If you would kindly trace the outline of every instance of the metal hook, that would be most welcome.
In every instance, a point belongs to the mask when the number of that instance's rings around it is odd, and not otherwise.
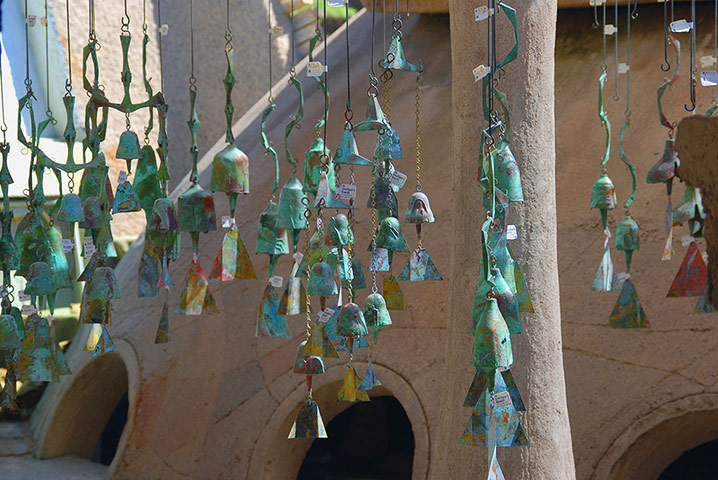
[[[664,2],[664,62],[659,66],[663,72],[667,72],[671,69],[671,65],[668,56],[668,45],[669,41],[668,34],[667,11],[667,2]]]
[[[696,100],[695,93],[696,81],[695,76],[696,68],[695,64],[696,42],[696,32],[695,34],[696,27],[695,0],[691,0],[691,19],[692,23],[691,34],[690,57],[690,80],[689,84],[690,106],[684,104],[684,109],[689,112],[693,112],[696,108]]]

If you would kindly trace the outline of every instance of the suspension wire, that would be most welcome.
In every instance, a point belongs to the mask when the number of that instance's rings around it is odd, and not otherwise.
[[[628,122],[630,118],[630,77],[631,73],[630,69],[631,63],[631,19],[636,17],[636,13],[631,11],[631,2],[629,1],[627,5],[627,13],[626,36],[627,45],[626,48],[626,63],[628,67],[626,74],[626,107],[625,112],[626,121]],[[636,1],[636,8],[637,6],[637,0]]]
[[[162,63],[162,32],[157,32],[159,33],[158,38],[158,46],[160,57],[160,85],[163,95],[165,91],[164,88],[163,61]],[[157,0],[158,22],[158,27],[162,29],[161,16],[161,0]]]
[[[295,51],[295,34],[294,11],[294,0],[290,0],[290,5],[291,11],[290,15],[291,25],[291,35],[290,39],[291,47],[291,65],[290,74],[292,77],[295,70],[295,64],[296,60]]]
[[[269,94],[268,101],[270,104],[273,103],[273,72],[272,51],[271,8],[272,8],[271,1],[272,0],[268,0],[267,5],[267,9],[268,15],[267,14],[268,29],[268,59],[269,67],[268,71],[269,75],[268,81],[269,85]],[[229,13],[229,0],[227,0],[227,7]],[[229,21],[227,27],[229,31]]]
[[[351,92],[350,69],[350,50],[349,27],[349,7],[348,2],[345,5],[345,22],[346,44],[346,56],[347,62],[346,66],[347,78],[347,85],[346,116],[350,115],[352,111],[351,104]]]
[[[0,51],[0,107],[2,111],[2,123],[0,126],[0,131],[2,131],[3,137],[3,143],[7,143],[6,138],[6,133],[8,128],[6,122],[5,115],[4,86],[3,82],[2,65],[2,54]]]
[[[67,41],[68,63],[68,78],[66,81],[66,95],[71,95],[72,91],[72,64],[71,57],[72,53],[71,46],[70,21],[69,6],[69,0],[66,0],[66,15]]]
[[[603,52],[603,58],[602,71],[605,73],[608,67],[606,57],[607,59],[607,46],[605,30],[607,18],[606,12],[607,13],[606,1],[604,1],[602,6],[603,20],[603,30],[602,34]]]
[[[714,70],[718,69],[718,61],[716,60],[718,57],[718,0],[715,0],[714,13],[714,37],[713,54]],[[712,104],[714,105],[718,104],[718,94],[716,86],[713,87]]]
[[[664,60],[662,64],[661,62],[660,69],[664,72],[668,72],[671,68],[671,64],[668,58],[668,44],[669,40],[668,31],[668,4],[665,0],[663,3],[664,17]]]
[[[324,120],[323,131],[324,152],[326,156],[327,144],[328,105],[329,98],[328,87],[328,51],[326,27],[327,25],[327,0],[323,0],[323,30],[322,34],[323,38],[322,40],[324,49],[324,75],[325,89],[324,100],[326,116]]]
[[[190,29],[191,57],[191,74],[189,79],[190,89],[196,91],[196,78],[194,72],[194,35],[193,4],[193,0],[190,0]]]
[[[614,49],[615,53],[614,57],[614,66],[615,92],[613,97],[614,101],[618,101],[620,99],[618,66],[619,60],[618,58],[619,54],[619,4],[618,6],[619,0],[615,0],[614,16],[615,26],[616,30],[614,34]],[[629,3],[629,18],[630,16],[630,0]]]
[[[690,43],[690,67],[689,90],[689,99],[690,105],[685,103],[684,109],[689,112],[695,111],[696,107],[695,91],[696,81],[695,74],[697,69],[695,64],[696,44],[696,23],[695,4],[695,0],[691,0],[691,19],[692,25]]]
[[[25,61],[26,65],[26,76],[24,80],[27,92],[32,97],[32,80],[30,79],[29,60],[29,27],[27,22],[28,12],[28,0],[24,0],[24,5],[25,27],[25,38],[26,56]]]
[[[49,63],[49,27],[48,8],[48,4],[47,0],[45,0],[44,6],[45,20],[45,55],[46,77],[46,102],[47,106],[46,115],[51,120],[51,124],[55,125],[57,122],[55,118],[51,109],[50,100],[50,86]]]

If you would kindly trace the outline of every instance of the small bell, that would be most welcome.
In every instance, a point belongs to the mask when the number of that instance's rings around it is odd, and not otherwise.
[[[330,246],[342,247],[354,241],[354,236],[349,225],[348,218],[343,214],[338,214],[331,217],[325,237],[325,245]]]
[[[397,71],[414,72],[422,73],[423,69],[423,65],[420,60],[418,67],[410,63],[406,60],[402,44],[401,35],[394,35],[386,56],[386,60],[383,62],[382,67]]]
[[[297,357],[294,365],[293,372],[298,374],[313,375],[323,374],[325,370],[324,364],[322,359],[320,356],[310,355],[309,356],[302,354],[307,342],[306,340],[299,344],[297,351]]]
[[[649,170],[645,181],[649,184],[662,183],[667,183],[675,177],[676,167],[681,163],[675,148],[675,140],[671,138],[666,140],[663,154],[653,166]]]
[[[435,221],[433,213],[431,209],[428,197],[422,191],[416,191],[410,196],[407,209],[405,213],[405,223],[415,224],[432,223]]]
[[[48,264],[44,262],[36,262],[31,264],[27,276],[27,283],[25,288],[25,292],[30,295],[36,296],[51,295],[56,293],[57,289],[54,283],[53,274]]]
[[[519,168],[516,160],[508,144],[502,140],[503,148],[500,147],[492,152],[494,159],[496,186],[508,195],[510,201],[515,202],[523,202],[523,192]]]
[[[329,185],[335,185],[334,170],[330,155],[330,151],[325,148],[324,142],[321,137],[317,137],[310,148],[306,153],[304,163],[304,179],[303,188],[305,192],[316,196],[322,172],[327,174],[327,181]],[[326,172],[323,172],[322,158],[326,155],[327,168]]]
[[[401,225],[398,219],[393,217],[386,218],[380,223],[376,239],[376,247],[384,248],[392,252],[410,252],[401,230]]]
[[[58,221],[70,223],[75,222],[83,222],[85,218],[84,216],[82,200],[77,194],[70,193],[63,196],[60,207],[57,213],[56,217]]]
[[[367,327],[373,331],[376,339],[379,330],[392,324],[391,317],[384,298],[380,293],[371,293],[366,299],[363,313]]]
[[[126,180],[118,185],[114,200],[113,213],[124,213],[140,211],[141,210],[140,201],[131,183]]]
[[[6,314],[4,315],[0,315],[0,350],[7,349],[14,349],[21,348],[22,344],[19,330],[15,319],[12,315]]]
[[[307,294],[312,295],[323,296],[334,295],[338,294],[338,290],[336,282],[334,280],[334,272],[328,263],[323,262],[319,262],[312,267],[307,286]]]
[[[276,223],[277,228],[289,230],[292,234],[294,251],[296,251],[299,239],[299,232],[307,228],[308,224],[306,214],[308,202],[301,183],[297,177],[293,175],[287,183],[281,189],[278,202],[278,215]]]
[[[249,160],[246,154],[234,145],[228,145],[214,156],[212,166],[210,187],[213,192],[220,191],[228,194],[233,193],[249,194]]]
[[[288,436],[289,439],[302,438],[327,438],[327,435],[318,406],[313,400],[308,400],[301,407],[294,423]]]
[[[359,337],[368,334],[367,325],[361,309],[356,303],[346,303],[341,308],[338,319],[337,328],[337,334],[342,336],[353,337]]]
[[[280,255],[289,254],[289,240],[287,230],[278,228],[276,226],[278,215],[278,206],[274,201],[270,200],[266,208],[259,216],[257,233],[258,237],[256,245],[256,253],[268,254],[270,258],[270,269],[269,273],[272,277],[277,262]]]
[[[368,102],[366,118],[353,129],[359,132],[373,130],[382,130],[388,123],[388,122],[384,114],[378,99],[375,93],[370,93]]]
[[[83,212],[84,220],[79,223],[79,227],[85,229],[99,229],[102,224],[102,217],[101,219],[102,211],[100,205],[100,197],[92,196],[85,199],[83,203]]]
[[[370,189],[369,197],[367,201],[367,207],[382,210],[387,210],[391,212],[397,212],[396,215],[398,215],[398,204],[396,196],[392,188],[390,178],[386,176],[377,176],[374,181],[374,185],[372,189]]]
[[[116,152],[116,158],[128,161],[141,158],[140,143],[137,134],[130,130],[125,130],[120,136],[119,143]]]
[[[491,368],[510,367],[513,362],[510,335],[508,328],[500,312],[497,300],[490,297],[480,312],[474,311],[474,315],[478,315],[476,325],[472,364],[477,368]]]
[[[635,288],[632,283],[630,277],[624,281],[616,303],[610,316],[608,326],[614,328],[649,328],[650,324],[642,307]]]
[[[630,271],[631,262],[633,251],[640,249],[639,227],[636,221],[627,215],[619,223],[617,227],[615,245],[616,249],[623,251],[626,257],[627,270]]]
[[[98,300],[103,301],[120,298],[120,291],[114,270],[110,267],[98,267],[93,271],[91,280],[89,284],[88,293],[88,298],[92,301]]]
[[[320,176],[320,180],[317,188],[314,206],[330,209],[352,209],[353,206],[345,203],[338,198],[336,194],[334,185],[329,183],[328,177],[325,172],[321,172]]]
[[[375,149],[374,156],[374,161],[385,160],[394,160],[401,159],[403,155],[399,136],[390,124],[386,123],[383,130],[380,130]]]
[[[342,139],[335,152],[333,163],[345,165],[364,166],[373,166],[376,164],[372,161],[367,159],[359,154],[353,131],[349,129],[345,129]]]
[[[607,211],[616,208],[616,197],[614,184],[604,172],[593,185],[592,190],[590,208],[593,209],[595,208],[600,209],[603,227],[606,228],[607,224]]]
[[[141,150],[142,155],[138,162],[134,176],[133,187],[139,199],[141,208],[150,213],[154,206],[155,201],[164,196],[162,190],[158,176],[157,162],[153,148],[149,145],[144,145]]]
[[[211,194],[205,190],[198,184],[192,186],[183,194],[179,197],[177,206],[180,231],[187,232],[205,232],[217,230],[214,200]]]
[[[179,229],[179,225],[176,210],[173,202],[168,198],[165,197],[156,199],[153,206],[149,224],[149,230],[165,232],[170,231],[175,231]]]

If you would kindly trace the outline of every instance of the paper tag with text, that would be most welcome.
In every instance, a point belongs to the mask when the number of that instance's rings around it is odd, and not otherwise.
[[[602,6],[605,0],[589,0],[589,6]]]
[[[235,223],[235,219],[233,217],[229,216],[222,216],[222,227],[224,228],[228,228],[232,227]]]
[[[96,248],[91,237],[84,237],[83,240],[84,254],[84,258],[89,258],[95,253],[96,249]]]
[[[493,15],[493,9],[489,9],[488,6],[482,6],[474,9],[475,19],[476,22],[486,20],[489,16]]]
[[[118,184],[122,184],[126,182],[127,180],[127,172],[123,171],[120,171],[118,177]]]
[[[684,19],[680,19],[670,23],[670,28],[671,32],[676,33],[685,33],[689,32],[693,27],[693,23],[688,21]]]
[[[270,30],[270,34],[273,36],[280,36],[284,34],[284,31],[282,26],[280,25],[274,25]]]
[[[162,24],[159,28],[159,32],[161,36],[165,36],[167,35],[169,30],[169,26],[166,24]]]
[[[700,58],[700,63],[702,68],[707,68],[713,66],[716,62],[716,58],[712,56],[704,56]]]
[[[301,264],[302,261],[304,257],[302,253],[300,252],[296,252],[293,254],[293,258],[296,264]]]
[[[403,187],[408,177],[404,174],[398,171],[394,171],[391,176],[391,184],[397,188],[400,189]]]
[[[33,305],[24,305],[21,307],[21,311],[22,315],[30,315],[37,312],[36,307]]]
[[[23,290],[19,290],[18,295],[18,300],[21,302],[26,302],[31,300],[31,296],[25,293],[25,292],[24,288]]]
[[[307,76],[312,77],[319,77],[324,74],[327,70],[324,65],[320,62],[315,61],[307,63]]]
[[[700,74],[701,86],[718,86],[718,73],[714,70],[701,71]]]
[[[26,24],[30,27],[34,27],[36,23],[37,17],[37,16],[33,14],[29,14],[26,18]]]
[[[329,7],[338,7],[342,6],[347,3],[347,0],[328,0],[327,3]]]
[[[474,76],[475,82],[475,83],[479,81],[489,74],[491,72],[491,68],[487,66],[483,65],[480,65],[475,68],[474,68],[472,72]]]
[[[72,251],[74,248],[74,244],[72,240],[70,239],[62,239],[62,243],[63,253],[67,253]]]
[[[617,72],[620,74],[625,74],[629,72],[630,71],[630,67],[628,64],[624,63],[619,63],[618,66]]]
[[[492,405],[499,408],[504,408],[512,406],[512,401],[510,395],[508,391],[503,391],[492,395],[491,400]]]
[[[517,228],[516,225],[509,224],[508,226],[507,224],[507,240],[514,240],[518,238]]]
[[[617,31],[617,29],[614,25],[610,24],[606,24],[605,26],[604,24],[603,34],[607,36],[615,34]]]
[[[616,275],[617,279],[618,279],[619,283],[623,283],[626,280],[630,278],[630,274],[627,272],[621,272]]]
[[[357,186],[350,184],[342,184],[337,192],[341,199],[356,199],[357,193]]]
[[[318,321],[321,323],[326,324],[331,318],[334,314],[335,312],[333,308],[329,307],[320,312],[318,316]]]
[[[694,237],[689,235],[684,235],[681,240],[682,246],[686,247],[690,245],[691,243],[695,241],[695,239]]]
[[[274,275],[269,279],[269,283],[274,287],[276,288],[280,288],[282,286],[283,282],[283,278],[282,276]]]

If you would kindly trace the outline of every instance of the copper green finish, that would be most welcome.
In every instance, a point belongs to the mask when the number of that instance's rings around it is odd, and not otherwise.
[[[495,175],[497,188],[506,193],[512,202],[523,202],[523,192],[519,168],[516,160],[508,144],[502,140],[499,144],[498,148],[492,151],[491,155],[494,160]]]
[[[392,212],[398,211],[398,204],[396,196],[393,191],[389,177],[383,176],[379,176],[374,178],[374,184],[372,189],[370,189],[367,205],[368,208],[374,208],[382,210],[388,210]]]
[[[390,310],[407,310],[407,306],[404,294],[396,278],[390,271],[383,279],[383,296],[386,302],[387,308]]]
[[[374,162],[360,155],[358,151],[354,134],[352,130],[347,127],[344,131],[342,138],[333,158],[333,163],[343,165],[366,166],[375,166]]]
[[[20,333],[15,319],[12,315],[4,314],[0,316],[0,350],[7,349],[17,349],[22,347]]]
[[[19,373],[18,380],[25,382],[29,381],[40,382],[47,382],[52,381],[58,377],[55,371],[55,365],[50,345],[50,330],[46,319],[36,314],[32,314],[27,318],[26,332],[27,336],[22,342],[22,347],[19,353],[19,359],[18,366]]]
[[[318,77],[312,77],[317,83],[324,96],[324,106],[325,106],[323,115],[315,124],[315,129],[318,131],[327,123],[329,114],[329,104],[330,106],[328,86],[326,82],[327,76],[325,73]],[[310,62],[314,60],[314,50],[318,41],[324,41],[321,32],[317,29],[315,32],[315,36],[310,39],[308,57]]]
[[[381,386],[382,384],[378,379],[373,369],[372,363],[371,350],[368,356],[368,361],[367,370],[363,380],[359,386],[359,390],[364,391],[368,391],[372,390],[375,386]]]
[[[600,210],[603,226],[605,229],[607,225],[607,211],[616,208],[616,197],[614,184],[604,172],[593,185],[592,190],[590,208]]]
[[[84,222],[84,216],[82,200],[77,194],[69,193],[62,197],[60,208],[57,212],[56,217],[58,221],[70,223],[75,222]]]
[[[0,222],[2,225],[2,237],[0,237],[0,270],[5,272],[18,269],[19,265],[19,255],[17,246],[12,236],[12,225],[13,213],[9,208],[0,213]],[[9,198],[5,197],[5,198],[9,205]]]
[[[102,214],[100,206],[100,201],[99,197],[93,196],[85,199],[83,203],[83,215],[84,219],[79,223],[79,228],[90,229],[99,229],[102,223]]]
[[[126,181],[118,185],[114,201],[113,212],[118,213],[135,212],[141,210],[140,200],[129,181]]]
[[[293,175],[281,189],[278,202],[278,216],[276,224],[277,228],[286,229],[292,233],[294,251],[296,251],[299,239],[300,232],[308,227],[308,222],[306,216],[308,202],[301,183],[297,177]]]
[[[196,91],[190,88],[190,118],[187,123],[190,131],[191,142],[190,149],[190,154],[192,162],[192,168],[190,177],[190,181],[195,185],[199,180],[197,167],[198,153],[197,135],[200,122],[196,109]]]
[[[373,331],[375,336],[377,335],[379,330],[392,324],[391,317],[384,298],[380,293],[371,293],[366,299],[363,312],[367,327]]]
[[[225,148],[215,155],[212,165],[211,178],[211,190],[224,192],[228,194],[235,193],[249,194],[249,160],[246,154],[234,145],[227,145]]]
[[[401,281],[436,281],[444,279],[430,257],[427,251],[422,248],[413,251],[408,262],[402,270],[397,278]]]
[[[92,301],[106,301],[120,298],[120,291],[114,271],[111,267],[97,267],[93,272],[87,291],[89,300]]]
[[[395,71],[416,72],[420,75],[423,70],[423,65],[420,59],[418,66],[413,65],[406,60],[402,44],[402,35],[393,35],[391,43],[386,55],[386,59],[381,66]]]
[[[432,223],[435,221],[427,195],[421,191],[418,191],[411,194],[409,198],[407,209],[404,218],[405,223],[413,224]]]
[[[624,145],[624,139],[626,131],[630,123],[629,117],[627,115],[626,119],[622,125],[619,134],[619,155],[623,163],[628,167],[632,181],[632,191],[630,195],[624,203],[624,207],[627,208],[635,201],[637,181],[636,167],[628,159],[625,153],[623,145]]]
[[[511,334],[520,334],[522,331],[522,327],[518,300],[506,281],[502,275],[501,270],[497,268],[492,268],[491,272],[493,276],[494,290],[494,294],[501,313]]]
[[[635,288],[630,279],[626,279],[623,283],[619,296],[610,317],[608,326],[614,328],[649,328],[650,324],[642,307]]]
[[[342,336],[353,337],[365,336],[368,333],[367,326],[362,310],[356,303],[345,303],[341,308],[338,319],[337,328],[337,334]]]
[[[293,372],[297,374],[312,375],[323,374],[325,370],[323,361],[320,356],[312,355],[304,355],[303,351],[307,341],[305,340],[299,344],[297,351],[297,355],[294,366]]]
[[[342,247],[346,245],[354,242],[354,236],[349,223],[347,216],[343,214],[337,214],[330,218],[325,237],[325,245],[338,247]]]
[[[305,252],[302,261],[299,266],[297,274],[298,277],[305,277],[308,270],[316,263],[326,260],[329,252],[328,248],[324,246],[324,229],[323,228],[315,228],[310,238]]]
[[[302,438],[327,438],[327,434],[322,420],[318,405],[312,400],[308,400],[301,407],[296,419],[288,436],[289,439]]]
[[[394,160],[401,159],[403,155],[399,135],[388,122],[381,131],[380,129],[374,153],[374,161],[377,162],[381,160]]]
[[[56,292],[57,290],[54,284],[53,274],[48,264],[44,262],[35,262],[29,268],[27,276],[27,283],[25,289],[26,293],[33,296],[39,296],[50,295]]]
[[[140,206],[149,216],[154,206],[156,200],[164,196],[160,182],[158,178],[158,172],[156,158],[154,151],[150,145],[144,145],[141,151],[142,155],[139,160],[137,166],[134,176],[133,187],[139,199]]]
[[[141,155],[139,140],[137,134],[130,130],[125,130],[120,137],[118,146],[116,152],[115,158],[127,160],[129,166],[129,161],[132,160],[141,158],[142,154]]]
[[[161,242],[161,233],[147,230],[143,244],[143,251],[140,260],[138,270],[138,298],[153,298],[159,296],[159,289],[161,262],[161,245],[155,242],[155,239]]]
[[[276,291],[271,285],[267,285],[264,293],[261,299],[257,315],[257,323],[255,335],[257,337],[288,338],[292,338],[288,325],[284,316],[278,313],[280,299]]]
[[[342,286],[347,289],[351,285],[352,290],[355,292],[358,290],[363,289],[367,287],[364,272],[363,266],[359,258],[355,257],[351,259],[352,277],[352,281],[346,280],[342,280]]]
[[[380,223],[376,239],[376,246],[380,248],[385,248],[392,252],[410,252],[401,230],[401,225],[398,219],[394,217],[386,218]]]
[[[606,135],[606,142],[604,154],[601,160],[601,166],[605,166],[610,157],[611,133],[611,126],[605,111],[604,108],[603,91],[607,77],[605,70],[599,78],[598,103],[598,115],[605,129]]]
[[[359,132],[373,130],[382,130],[388,123],[376,94],[372,93],[369,93],[368,103],[366,116],[364,120],[358,124],[356,126],[354,130]]]
[[[178,214],[180,231],[187,232],[205,232],[217,230],[214,200],[211,194],[205,190],[198,184],[194,184],[183,194],[178,199]]]
[[[501,313],[496,298],[489,298],[483,308],[478,311],[474,310],[473,315],[477,315],[476,328],[474,334],[473,356],[472,365],[478,368],[491,368],[510,367],[513,362],[511,346],[510,333]]]
[[[312,266],[307,286],[307,294],[312,295],[323,296],[334,295],[338,294],[338,290],[337,285],[334,279],[334,271],[328,263],[324,262],[320,262]]]
[[[270,255],[270,276],[273,275],[274,269],[279,256],[289,253],[289,242],[287,230],[277,228],[276,224],[278,216],[278,205],[270,199],[266,208],[259,216],[257,233],[258,237],[256,245],[256,253],[262,253]]]
[[[627,271],[630,271],[632,253],[640,248],[639,227],[636,221],[629,216],[625,216],[619,223],[617,227],[615,245],[618,250],[624,251],[626,258]]]
[[[224,50],[227,64],[227,70],[223,82],[225,90],[225,105],[224,109],[226,120],[226,132],[225,139],[226,143],[230,144],[234,142],[234,136],[232,132],[232,120],[234,112],[234,107],[232,101],[232,91],[236,83],[233,60],[234,50],[231,41],[231,33],[228,32],[229,36]]]
[[[290,121],[285,128],[285,153],[287,160],[293,168],[293,176],[297,168],[297,161],[293,156],[291,152],[289,137],[294,128],[297,128],[303,117],[303,113],[304,99],[302,83],[297,80],[294,76],[290,76],[289,83],[297,89],[299,99],[298,102],[298,108],[297,112],[294,116],[290,116]]]
[[[304,163],[304,178],[303,187],[305,192],[316,196],[319,183],[321,178],[322,168],[321,160],[323,155],[327,155],[326,160],[328,169],[326,172],[328,183],[331,187],[335,185],[335,177],[333,165],[330,155],[330,151],[325,148],[324,142],[321,137],[317,137],[310,148],[306,153]]]
[[[154,203],[149,223],[149,230],[163,232],[180,230],[174,203],[168,198],[157,198]]]
[[[673,225],[683,225],[688,223],[689,219],[696,216],[705,217],[700,190],[697,188],[686,185],[683,198],[681,200],[673,209]]]

